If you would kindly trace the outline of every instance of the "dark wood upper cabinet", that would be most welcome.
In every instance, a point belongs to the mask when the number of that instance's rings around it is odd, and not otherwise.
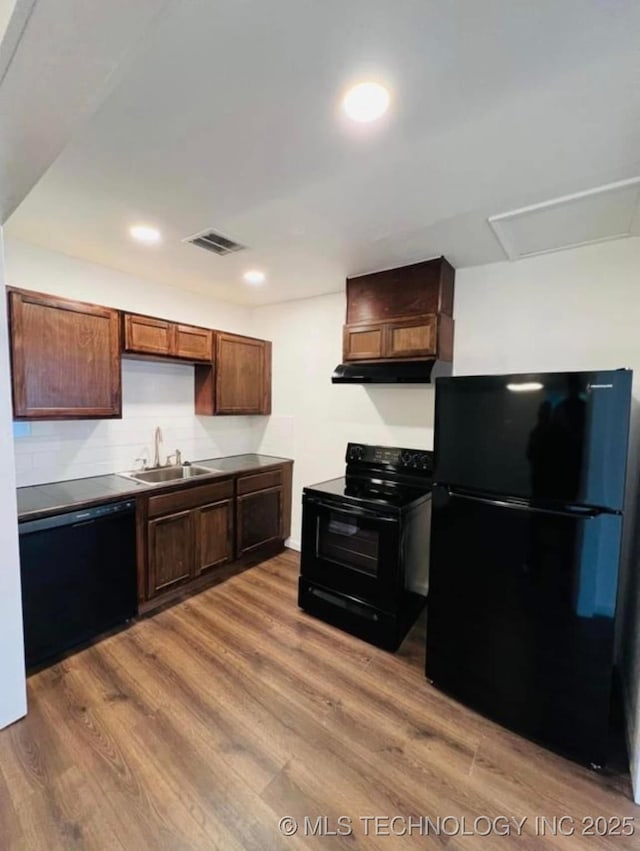
[[[453,303],[455,270],[443,257],[408,266],[347,279],[347,305],[346,324],[343,331],[343,360],[348,361],[423,360],[435,358],[452,361],[453,345]]]
[[[172,350],[173,324],[167,321],[150,317],[135,315],[126,313],[123,318],[124,331],[123,348],[125,352],[155,355],[160,356],[170,356]]]
[[[347,324],[355,324],[381,321],[406,316],[444,313],[451,316],[453,312],[453,304],[455,269],[442,257],[394,269],[348,278],[346,282],[347,294]]]
[[[120,325],[118,311],[94,305],[42,294],[13,289],[8,292],[10,325],[14,418],[19,419],[43,419],[112,418],[121,416]]]
[[[231,414],[240,415],[269,414],[271,410],[271,342],[130,313],[10,287],[8,291],[9,307],[14,415],[15,419],[76,419],[121,417],[121,359],[122,355],[145,359],[176,360],[195,363],[195,408],[197,414]]]
[[[220,332],[215,333],[215,363],[209,367],[196,367],[195,385],[196,413],[202,415],[222,414],[226,415],[267,414],[271,413],[271,343],[263,340]]]
[[[213,330],[186,325],[179,324],[175,326],[175,356],[195,361],[204,361],[211,362],[213,355]]]
[[[246,413],[263,414],[270,413],[271,365],[271,343],[261,340],[218,332],[216,336],[216,412],[228,414]]]
[[[127,354],[165,358],[177,358],[192,361],[211,362],[213,354],[213,330],[175,323],[157,318],[125,313],[123,317],[123,351]]]

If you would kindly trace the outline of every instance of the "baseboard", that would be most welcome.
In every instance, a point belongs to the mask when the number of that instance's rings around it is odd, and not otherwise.
[[[639,737],[637,728],[638,718],[634,719],[633,706],[626,679],[620,676],[620,681],[624,714],[624,724],[627,747],[630,765],[630,773],[634,802],[640,805],[640,755],[634,752],[635,739]]]
[[[301,550],[301,542],[292,538],[288,538],[285,542],[285,547],[300,552]]]

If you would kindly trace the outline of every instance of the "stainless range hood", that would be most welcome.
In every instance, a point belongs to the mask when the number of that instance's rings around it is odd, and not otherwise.
[[[343,363],[336,366],[331,379],[333,384],[428,384],[434,382],[437,377],[448,376],[452,373],[452,363],[433,359],[431,360],[387,362],[359,362]]]

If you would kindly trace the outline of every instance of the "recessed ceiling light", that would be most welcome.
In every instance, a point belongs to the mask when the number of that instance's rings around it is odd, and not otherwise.
[[[141,225],[130,227],[129,233],[135,240],[148,245],[156,244],[161,241],[161,234],[159,230],[153,227]]]
[[[265,273],[259,270],[250,270],[244,273],[243,278],[246,283],[253,285],[259,285],[265,282],[266,278]]]
[[[342,106],[347,116],[355,121],[363,123],[373,121],[381,117],[387,111],[390,101],[390,95],[388,90],[379,83],[369,81],[357,84],[348,90],[343,99]]]

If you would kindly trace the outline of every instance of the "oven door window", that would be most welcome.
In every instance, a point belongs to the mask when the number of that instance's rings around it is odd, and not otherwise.
[[[330,511],[317,516],[316,557],[365,574],[375,578],[378,573],[380,558],[380,532],[371,521],[367,521],[355,515],[337,511]]]

